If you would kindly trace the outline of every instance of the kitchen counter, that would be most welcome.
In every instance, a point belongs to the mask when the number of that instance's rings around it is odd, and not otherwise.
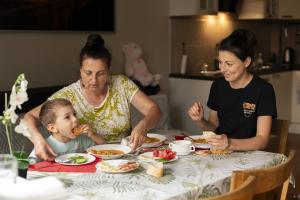
[[[264,68],[254,69],[250,70],[250,72],[256,75],[263,75],[279,73],[289,71],[300,71],[300,64],[273,64],[268,68]],[[199,72],[200,73],[195,73],[191,74],[187,73],[187,74],[174,73],[170,73],[169,76],[170,77],[177,78],[190,79],[209,80],[213,80],[223,75],[219,74],[203,74]]]

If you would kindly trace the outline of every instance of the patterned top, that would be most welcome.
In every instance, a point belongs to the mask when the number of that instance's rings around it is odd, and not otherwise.
[[[103,102],[99,106],[95,107],[88,103],[84,96],[81,87],[80,80],[58,91],[51,96],[49,100],[57,98],[64,98],[69,100],[72,104],[75,110],[80,123],[85,123],[89,124],[96,133],[102,135],[108,143],[116,142],[120,142],[122,138],[123,138],[130,134],[131,129],[130,118],[130,104],[132,99],[135,94],[139,89],[132,81],[125,76],[121,75],[113,75],[108,78],[108,91],[106,96]]]

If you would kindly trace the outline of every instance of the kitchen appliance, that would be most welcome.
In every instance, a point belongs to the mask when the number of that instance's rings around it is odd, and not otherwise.
[[[287,46],[284,50],[283,55],[283,62],[287,64],[292,64],[294,61],[294,50],[292,48],[288,47]]]

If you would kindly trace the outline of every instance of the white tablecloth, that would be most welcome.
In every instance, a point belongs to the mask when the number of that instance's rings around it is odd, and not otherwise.
[[[176,199],[180,200],[187,199],[197,199],[200,197],[206,197],[216,195],[228,191],[230,184],[230,177],[233,170],[238,170],[254,168],[262,168],[276,165],[286,159],[285,155],[271,153],[262,151],[252,151],[248,152],[236,152],[226,155],[214,155],[202,156],[193,154],[186,156],[182,156],[176,161],[165,165],[164,176],[160,178],[156,178],[146,174],[145,170],[142,168],[129,173],[117,174],[109,174],[100,172],[92,173],[67,173],[61,172],[53,173],[28,171],[28,179],[32,179],[52,175],[64,182],[71,199],[99,199],[104,200],[121,199],[136,200]]]

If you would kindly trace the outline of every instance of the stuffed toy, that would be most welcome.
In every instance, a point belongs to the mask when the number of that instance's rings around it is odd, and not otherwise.
[[[125,58],[125,71],[126,75],[134,80],[138,81],[143,87],[152,86],[157,86],[162,76],[161,74],[153,74],[149,71],[143,58],[142,57],[142,49],[138,44],[134,43],[128,43],[122,47],[122,50],[124,54]]]

